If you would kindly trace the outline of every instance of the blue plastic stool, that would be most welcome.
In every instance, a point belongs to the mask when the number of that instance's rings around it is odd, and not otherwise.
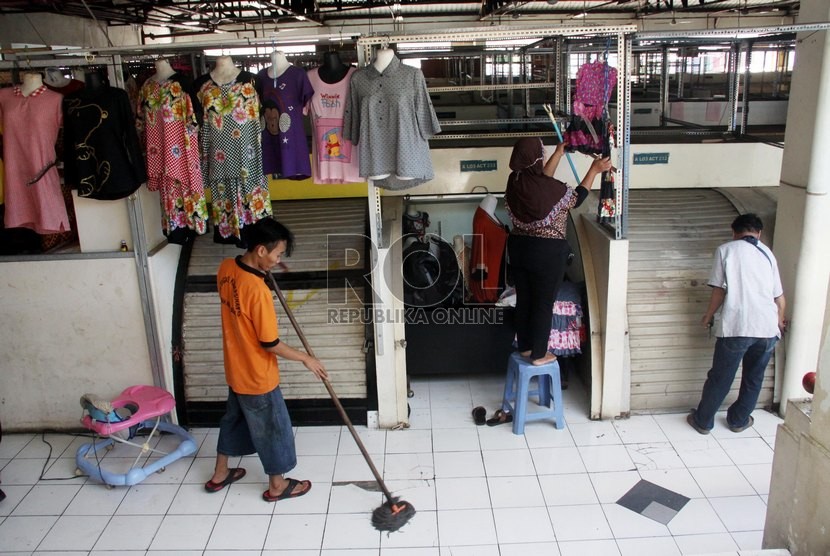
[[[555,419],[555,429],[564,429],[565,423],[563,408],[560,372],[558,361],[538,366],[533,365],[529,359],[521,356],[518,352],[513,352],[509,358],[502,407],[502,411],[509,412],[513,415],[513,432],[517,435],[523,435],[526,422],[550,419]],[[528,411],[528,401],[531,396],[538,396],[538,405],[548,408],[540,411]],[[537,386],[536,390],[530,390],[530,382],[535,376],[537,380]]]

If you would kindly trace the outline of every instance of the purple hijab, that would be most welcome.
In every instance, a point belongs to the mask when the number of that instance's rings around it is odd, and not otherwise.
[[[544,219],[567,192],[567,184],[543,173],[544,163],[544,147],[540,138],[526,137],[518,140],[514,146],[510,161],[510,167],[512,171],[508,179],[505,196],[506,201],[512,214],[522,222],[532,222]]]

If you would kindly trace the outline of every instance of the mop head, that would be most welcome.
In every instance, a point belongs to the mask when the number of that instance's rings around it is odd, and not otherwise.
[[[413,506],[409,503],[398,498],[393,498],[374,510],[372,517],[372,524],[376,530],[382,531],[393,532],[398,530],[407,523],[414,516],[416,512]]]

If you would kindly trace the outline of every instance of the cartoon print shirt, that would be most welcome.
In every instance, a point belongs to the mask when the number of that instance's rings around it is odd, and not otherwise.
[[[266,139],[263,149],[263,172],[282,178],[297,179],[304,179],[311,176],[310,157],[303,119],[305,114],[304,109],[314,92],[304,69],[290,65],[281,75],[275,78],[268,76],[268,68],[263,68],[257,75],[260,100],[266,110],[273,102],[279,112],[279,134]]]
[[[343,120],[351,78],[356,69],[351,67],[344,78],[333,84],[326,83],[319,76],[319,67],[308,71],[308,77],[314,90],[309,106],[312,120],[312,166],[314,183],[323,184],[362,182],[359,173],[358,151],[351,142],[343,137]]]

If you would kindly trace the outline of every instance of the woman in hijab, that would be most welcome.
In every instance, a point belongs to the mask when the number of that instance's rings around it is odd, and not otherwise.
[[[555,360],[557,356],[547,351],[553,303],[564,275],[568,255],[570,250],[566,237],[568,210],[580,205],[586,198],[597,176],[611,168],[610,158],[595,159],[582,181],[575,189],[552,177],[565,151],[565,143],[560,143],[548,160],[544,163],[544,148],[541,138],[520,138],[514,146],[510,162],[511,173],[508,179],[505,196],[506,208],[514,226],[508,239],[508,253],[517,296],[515,318],[518,348],[524,357],[529,357],[534,365],[544,365]]]

